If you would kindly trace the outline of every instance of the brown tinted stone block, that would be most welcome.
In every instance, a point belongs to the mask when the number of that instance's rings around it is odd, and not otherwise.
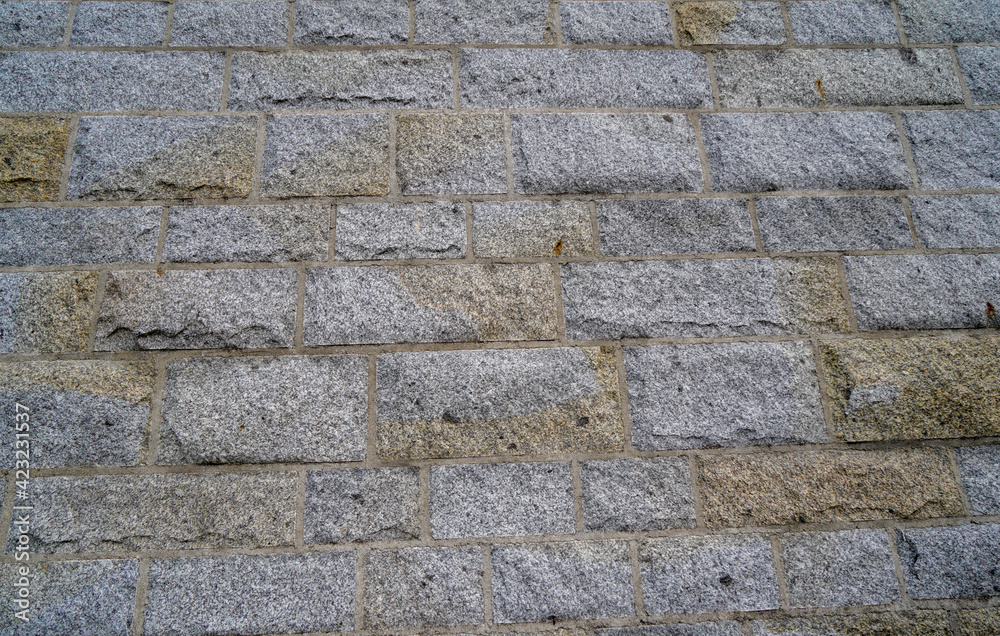
[[[69,122],[64,119],[42,118],[0,118],[0,201],[6,202],[27,201],[51,201],[56,199],[59,190],[62,166],[69,135]]]

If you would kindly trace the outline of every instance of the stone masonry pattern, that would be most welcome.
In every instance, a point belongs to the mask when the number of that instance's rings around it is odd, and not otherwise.
[[[1000,618],[1000,0],[0,0],[0,528],[0,634],[110,636],[319,635],[768,636],[997,636]]]

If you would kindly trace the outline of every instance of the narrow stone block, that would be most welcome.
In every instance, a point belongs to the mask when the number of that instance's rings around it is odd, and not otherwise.
[[[430,258],[460,258],[466,256],[466,222],[464,205],[458,203],[439,202],[396,204],[382,203],[337,205],[336,222],[336,259],[341,260],[396,260]]]
[[[984,194],[980,195],[914,196],[909,198],[911,212],[919,239],[926,247],[937,248],[976,247],[1000,247],[1000,195]]]
[[[56,1],[15,1],[0,2],[0,46],[57,46],[62,42],[69,13],[70,2]]]
[[[615,0],[604,2],[596,2],[569,0],[561,3],[561,29],[563,41],[567,44],[616,44],[639,45],[672,45],[672,32],[668,7],[664,2],[640,0]]]
[[[849,616],[822,616],[754,621],[752,625],[753,636],[786,636],[793,634],[804,636],[852,636],[856,634],[896,634],[908,636],[950,636],[952,632],[947,614],[941,611],[906,611],[902,612],[883,612]]]
[[[680,44],[684,46],[726,44],[775,45],[784,43],[786,38],[780,6],[778,2],[680,2],[672,5],[676,16]]]
[[[898,43],[899,39],[892,7],[887,0],[851,0],[841,1],[807,0],[788,4],[788,9],[794,41],[798,44],[835,44]]]
[[[914,247],[909,225],[899,198],[856,196],[852,197],[769,197],[755,199],[755,206],[764,249],[776,252],[893,249]]]
[[[283,46],[287,45],[288,13],[288,3],[283,1],[245,0],[182,0],[176,3],[169,43],[174,46]]]
[[[69,121],[65,119],[45,118],[12,118],[0,117],[0,202],[33,201],[54,201],[59,193],[63,165],[70,129]],[[4,62],[0,57],[0,66]]]
[[[628,627],[596,630],[597,636],[742,636],[743,632],[739,622],[733,621],[720,621],[720,622],[685,624],[659,625],[652,625],[637,627]]]
[[[405,540],[416,539],[420,537],[419,503],[419,480],[417,468],[379,468],[371,469],[309,471],[306,478],[304,539],[307,544]]]
[[[79,3],[75,11],[71,45],[82,46],[138,47],[163,45],[169,2],[149,2],[139,1],[126,3],[103,1],[88,1]]]
[[[30,353],[78,352],[87,349],[89,329],[93,317],[98,277],[97,273],[52,272],[48,273],[12,273],[0,274],[0,353],[22,352]]]
[[[957,51],[958,57],[970,95],[976,104],[993,104],[1000,103],[1000,47],[959,47]]]
[[[409,12],[407,0],[305,0],[296,3],[294,37],[296,44],[315,45],[369,45],[406,44],[409,34]]]
[[[1000,446],[983,446],[979,447],[967,447],[956,449],[962,480],[972,515],[1000,515]]]
[[[995,152],[1000,142],[1000,110],[962,111],[950,110],[946,111],[911,111],[902,113],[902,119],[919,176],[921,187],[927,189],[1000,188],[1000,153]]]
[[[961,631],[962,636],[993,636],[1000,632],[1000,609],[995,607],[975,610],[960,610],[958,614]]]
[[[582,500],[585,528],[592,531],[641,531],[694,526],[696,522],[688,461],[681,457],[642,459],[623,459],[581,462]]]
[[[954,42],[995,41],[1000,40],[1000,3],[996,0],[900,0],[898,4],[903,26],[909,39],[916,42]]]
[[[1000,570],[996,567],[1000,559],[1000,525],[993,524],[917,528],[897,530],[896,542],[908,594],[915,599],[956,598],[994,596],[1000,588]]]
[[[741,199],[670,199],[666,200],[611,200],[597,202],[597,213],[600,236],[601,254],[611,256],[697,253],[702,252],[746,252],[756,250],[747,203]]]
[[[396,159],[399,182],[403,194],[507,193],[504,130],[501,114],[433,114],[399,115],[397,122],[397,146]]]
[[[446,44],[457,43],[478,44],[491,43],[514,44],[551,44],[555,42],[553,30],[558,5],[547,0],[511,0],[501,3],[484,0],[472,0],[457,3],[450,0],[418,0],[414,3],[416,43]]]
[[[510,258],[595,255],[595,249],[590,210],[586,202],[578,201],[543,202],[513,201],[509,202],[484,202],[474,204],[473,237],[474,251],[477,257]]]

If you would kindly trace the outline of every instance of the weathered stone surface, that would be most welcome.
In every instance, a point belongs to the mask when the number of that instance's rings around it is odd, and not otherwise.
[[[975,515],[1000,515],[1000,446],[962,447],[956,450],[960,468],[961,477],[970,508],[971,513]]]
[[[849,197],[768,197],[756,199],[755,204],[764,250],[777,252],[804,251],[891,249],[914,247],[909,225],[899,199],[892,197],[853,196]]]
[[[303,261],[327,261],[331,210],[327,205],[277,205],[273,206],[194,206],[174,207],[170,209],[162,260],[169,262],[213,262],[236,261],[266,262]]]
[[[157,207],[123,207],[119,208],[13,208],[0,210],[0,234],[6,239],[0,246],[0,265],[20,266],[153,262],[155,254],[161,213]]]
[[[123,4],[112,1],[89,1],[78,4],[75,12],[72,34],[70,44],[76,46],[99,46],[132,47],[155,46],[163,44],[169,4],[165,2],[151,2],[139,1]]]
[[[889,604],[899,601],[901,597],[892,558],[892,551],[886,531],[879,529],[861,529],[836,532],[818,532],[790,533],[781,535],[781,557],[784,568],[790,603],[795,607],[822,607]]]
[[[616,0],[604,2],[595,2],[570,0],[561,3],[561,30],[563,41],[568,44],[617,44],[640,45],[663,45],[672,44],[672,33],[668,7],[664,3],[656,1],[634,0]]]
[[[359,461],[365,458],[367,361],[363,356],[338,356],[178,359],[168,364],[157,462],[161,464],[314,462]]]
[[[0,93],[0,111],[107,111],[164,109],[169,110],[217,110],[220,104],[225,55],[221,52],[187,51],[107,52],[89,51],[28,52],[6,52],[0,60],[0,81],[6,89]]]
[[[555,42],[552,31],[558,5],[547,0],[511,0],[501,3],[484,0],[475,0],[457,3],[450,0],[418,0],[414,3],[415,13],[415,43],[479,43],[550,44]]]
[[[305,0],[296,3],[294,39],[297,44],[314,45],[357,45],[406,44],[409,33],[409,12],[407,0]]]
[[[641,531],[694,526],[696,522],[688,461],[683,457],[589,461],[581,463],[582,498],[585,529],[593,531]]]
[[[952,598],[995,596],[1000,590],[1000,570],[996,567],[1000,559],[1000,525],[994,524],[915,528],[897,531],[896,544],[908,594],[915,599]]]
[[[847,0],[841,1],[807,0],[788,4],[788,9],[793,36],[796,44],[831,44],[898,43],[899,37],[892,8],[888,0]]]
[[[282,115],[268,117],[262,172],[262,192],[269,197],[321,196],[381,196],[389,193],[389,125],[387,116],[382,114]]]
[[[1000,337],[979,338],[923,338],[860,340],[820,343],[820,352],[823,358],[828,398],[837,435],[850,442],[939,438],[974,437],[1000,435],[1000,379],[995,372],[996,361],[1000,355]]]
[[[540,264],[515,265],[448,265],[309,269],[306,273],[304,343],[313,345],[404,342],[554,340],[556,333],[555,298],[550,267]]]
[[[569,463],[502,463],[437,466],[430,469],[430,520],[432,535],[437,539],[491,536],[566,534],[575,532],[572,477]]]
[[[45,118],[10,118],[0,117],[0,202],[23,201],[54,201],[59,193],[63,162],[69,135],[69,121],[65,119]]]
[[[673,5],[677,21],[679,43],[685,46],[723,44],[751,44],[760,45],[785,43],[786,36],[779,2],[682,2]]]
[[[614,541],[579,542],[494,545],[491,554],[494,620],[498,623],[520,623],[553,620],[629,617],[634,613],[634,600],[627,543]]]
[[[887,189],[908,188],[912,185],[893,118],[888,113],[842,112],[818,113],[738,113],[701,116],[701,125],[714,187],[725,191],[754,191],[832,189]]]
[[[830,259],[805,259],[773,259],[638,261],[566,264],[562,270],[562,287],[567,335],[570,339],[615,339],[624,338],[724,336],[847,331],[846,305],[839,291],[836,264]]]
[[[970,95],[975,103],[1000,103],[1000,47],[959,47],[957,51],[958,57]]]
[[[309,471],[306,478],[304,539],[307,544],[334,543],[415,539],[420,537],[418,468],[379,468],[345,470]]]
[[[482,559],[481,548],[470,546],[371,551],[365,559],[366,588],[368,592],[365,596],[365,624],[377,628],[412,626],[436,626],[480,624],[483,620]]]
[[[0,583],[3,591],[0,600],[6,610],[0,617],[0,628],[4,633],[22,636],[45,636],[51,634],[86,634],[96,636],[131,636],[139,566],[137,561],[92,560],[51,562],[43,564],[11,563],[0,566]],[[21,610],[15,604],[18,588],[14,583],[26,575],[31,584],[27,587],[30,606],[27,614],[29,621],[25,622],[14,615]]]
[[[463,49],[460,55],[460,86],[463,106],[497,108],[525,107],[554,108],[626,108],[630,107],[711,108],[712,101],[704,55],[685,51],[511,49],[493,48],[489,49]]]
[[[762,343],[706,344],[625,348],[625,367],[628,385],[633,444],[641,451],[716,446],[777,445],[826,442],[827,436],[811,348],[808,342]]]
[[[138,465],[147,445],[150,408],[155,374],[153,365],[145,362],[81,361],[44,361],[0,363],[0,409],[11,414],[11,425],[0,429],[0,446],[15,449],[16,431],[13,418],[16,412],[27,413],[30,447],[30,460],[33,467],[108,465]],[[13,468],[17,458],[12,450],[0,459],[0,467]],[[15,407],[15,403],[27,407],[27,411]]]
[[[29,499],[34,507],[29,546],[30,552],[55,553],[124,550],[224,548],[259,548],[292,545],[294,536],[296,473],[220,473],[203,474],[108,475],[83,477],[32,477],[28,487]],[[11,552],[16,530],[12,527],[6,551]]]
[[[1000,40],[1000,4],[995,0],[899,0],[898,5],[904,29],[909,39],[916,42],[931,42],[994,41]]]
[[[583,201],[542,202],[513,201],[509,202],[485,202],[473,204],[473,248],[476,256],[502,258],[594,255],[596,251],[589,206]]]
[[[665,200],[614,200],[597,202],[597,215],[600,232],[601,254],[611,256],[695,253],[702,252],[738,252],[755,251],[755,245],[747,203],[740,199],[669,199]]]
[[[703,501],[703,510],[708,527],[731,527],[881,519],[930,518],[962,515],[962,507],[948,452],[936,449],[904,450],[886,451],[803,451],[768,454],[725,455],[699,458],[699,486]]]
[[[669,192],[699,191],[703,189],[702,171],[692,122],[684,115],[619,114],[514,114],[512,124],[515,187],[518,193]]]
[[[648,614],[699,613],[717,611],[755,611],[779,608],[778,586],[770,542],[766,537],[758,535],[719,535],[703,537],[686,537],[649,540],[639,546],[639,562],[645,607]]]
[[[287,42],[288,16],[288,2],[269,0],[182,0],[176,3],[169,43],[175,46],[284,46]]]
[[[720,622],[687,624],[655,625],[607,629],[601,629],[596,631],[597,636],[741,636],[743,633],[739,623],[735,621],[722,621]]]
[[[287,347],[292,345],[296,299],[296,271],[289,269],[239,269],[235,270],[173,270],[160,273],[151,271],[109,272],[97,327],[96,350],[239,348]]]
[[[850,616],[824,616],[756,621],[752,622],[753,636],[866,636],[874,634],[890,636],[948,636],[952,633],[947,614],[940,611],[907,611],[903,612],[884,612]]]
[[[253,179],[257,124],[255,118],[238,116],[130,117],[82,117],[76,139],[66,198],[107,200],[124,199],[173,199],[240,197],[249,194]]]
[[[995,152],[1000,142],[1000,110],[961,111],[953,110],[941,111],[911,111],[902,113],[903,124],[910,143],[910,147],[919,174],[921,187],[928,189],[976,188],[1000,188],[1000,153]]]
[[[449,51],[425,50],[370,50],[364,51],[311,52],[303,51],[284,53],[239,52],[234,55],[228,104],[237,110],[259,110],[371,108],[446,108],[453,104],[452,56]]]
[[[962,636],[992,636],[1000,632],[1000,610],[995,607],[976,610],[962,610],[958,612],[958,616],[961,628],[961,632]]]
[[[89,330],[94,310],[98,273],[51,272],[47,273],[16,273],[0,274],[0,353],[21,352],[63,352],[84,351],[87,346]]]
[[[397,143],[396,160],[400,189],[405,194],[507,193],[503,119],[500,114],[432,114],[399,115],[397,122]]]
[[[973,328],[996,326],[996,317],[989,312],[989,302],[994,307],[1000,306],[1000,254],[954,254],[950,255],[928,255],[853,256],[844,258],[848,283],[859,330]]]
[[[250,634],[320,632],[352,629],[354,622],[354,606],[356,558],[353,552],[253,556],[238,555],[206,558],[155,559],[150,563],[148,592],[145,608],[144,633],[150,636],[170,635],[195,636],[207,633]]]
[[[341,260],[392,260],[430,258],[460,258],[466,256],[466,222],[464,206],[457,203],[435,202],[400,204],[381,203],[341,205],[336,208],[336,259]]]
[[[0,46],[56,46],[61,43],[68,18],[70,3],[55,1],[15,1],[4,1],[0,6]]]
[[[457,457],[536,454],[554,452],[603,452],[623,450],[624,437],[613,351],[605,349],[550,348],[544,349],[399,353],[379,356],[377,367],[377,453],[384,458]]]
[[[937,248],[972,247],[1000,247],[1000,195],[982,194],[984,195],[956,195],[929,197],[925,196],[913,196],[909,198],[911,212],[919,239],[926,247]]]

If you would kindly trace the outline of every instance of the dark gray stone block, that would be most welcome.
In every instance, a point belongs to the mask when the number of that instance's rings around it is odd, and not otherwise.
[[[368,469],[309,471],[306,478],[304,540],[308,544],[406,540],[420,538],[418,468],[378,468]]]
[[[911,196],[909,200],[911,212],[919,239],[926,247],[935,248],[980,247],[1000,247],[1000,195],[982,194],[977,195],[921,196]]]
[[[821,44],[835,44],[898,43],[899,37],[892,8],[888,0],[806,0],[789,3],[788,9],[794,41],[798,44],[816,45]]]
[[[99,1],[87,1],[78,4],[75,12],[73,30],[70,43],[76,46],[101,46],[124,47],[157,46],[163,44],[169,4],[165,2],[147,2],[139,1],[126,3]]]
[[[0,2],[0,46],[57,46],[62,42],[69,13],[70,2],[54,1],[15,1]]]
[[[945,111],[918,111],[904,112],[902,116],[904,126],[920,179],[921,187],[927,189],[1000,188],[1000,110],[966,111],[949,110]]]
[[[900,199],[893,197],[856,196],[852,197],[769,197],[756,199],[755,205],[764,250],[780,252],[846,250],[895,249],[913,247],[913,242],[909,227]]]
[[[336,215],[336,259],[341,260],[395,260],[433,258],[460,258],[466,255],[466,223],[464,205],[457,203],[422,202],[401,204],[379,203],[338,205]]]
[[[897,531],[897,548],[908,594],[915,599],[956,598],[995,596],[1000,592],[1000,539],[1000,525],[994,524],[915,528]]]
[[[313,45],[372,45],[403,44],[407,42],[409,34],[409,12],[407,0],[306,0],[296,3],[294,37],[296,44]]]
[[[509,0],[505,2],[494,2],[490,0],[467,0],[463,2],[455,2],[451,0],[418,0],[414,3],[415,15],[415,42],[426,44],[476,43],[534,44],[555,43],[551,25],[558,16],[552,15],[552,3],[548,0]]]
[[[561,30],[563,42],[567,44],[615,44],[638,45],[663,45],[672,44],[672,32],[668,7],[665,3],[658,1],[632,0],[615,0],[600,2],[570,0],[561,3]]]
[[[756,250],[748,207],[744,199],[670,199],[666,200],[631,200],[601,201],[597,203],[597,213],[600,236],[601,253],[606,256],[641,256],[659,254],[677,254],[707,252],[750,252]]]
[[[978,104],[993,104],[1000,103],[1000,47],[958,47],[957,53],[967,86],[973,101]]]
[[[962,481],[972,514],[977,515],[1000,515],[1000,446],[960,447],[957,452]]]
[[[581,462],[582,500],[585,528],[591,531],[641,531],[694,526],[696,522],[688,459],[680,457],[671,458],[625,459]]]
[[[904,29],[908,37],[914,42],[952,42],[995,41],[1000,40],[1000,2],[996,0],[899,0],[898,5]]]
[[[288,19],[287,15],[289,3],[283,1],[267,0],[180,0],[175,6],[169,43],[174,46],[283,46],[287,44]]]

